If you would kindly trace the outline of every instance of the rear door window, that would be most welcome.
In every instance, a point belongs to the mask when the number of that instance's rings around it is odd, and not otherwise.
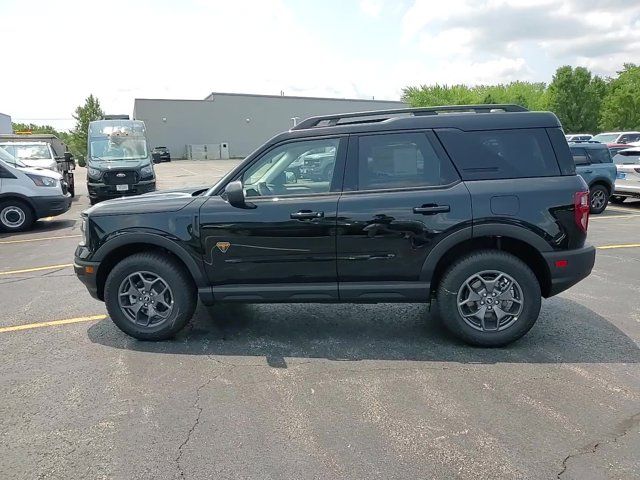
[[[379,190],[422,187],[431,187],[447,185],[459,180],[457,173],[449,160],[438,154],[425,133],[410,133],[388,134],[360,136],[358,140],[358,152],[357,185],[359,190]]]
[[[560,170],[548,136],[544,129],[521,129],[478,131],[467,132],[455,129],[443,129],[436,132],[465,180],[503,179],[530,177],[543,177],[560,175]]]

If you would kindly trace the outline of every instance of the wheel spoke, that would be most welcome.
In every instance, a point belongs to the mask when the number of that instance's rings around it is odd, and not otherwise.
[[[127,291],[123,292],[120,293],[120,296],[138,297],[140,294],[139,290],[137,289],[131,281],[129,281],[129,285]]]
[[[480,301],[482,297],[477,293],[474,291],[470,289],[468,297],[464,300],[458,303],[459,306],[467,305],[467,304]]]
[[[500,306],[494,306],[493,310],[496,316],[497,322],[497,327],[499,327],[500,321],[509,314],[503,310]]]
[[[171,315],[174,306],[172,290],[168,283],[161,277],[155,273],[147,271],[139,271],[130,274],[121,283],[118,297],[121,310],[131,322],[144,327],[156,326],[167,320]]]

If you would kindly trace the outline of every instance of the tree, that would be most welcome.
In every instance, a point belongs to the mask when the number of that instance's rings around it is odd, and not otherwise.
[[[597,76],[592,77],[591,72],[583,67],[562,66],[557,69],[548,88],[549,109],[557,115],[566,131],[570,133],[587,132],[597,132],[602,102],[602,94],[605,89],[605,82]]]
[[[81,159],[86,158],[87,152],[87,143],[89,122],[102,119],[104,115],[98,99],[91,94],[85,101],[84,105],[76,107],[73,117],[76,121],[76,125],[70,135],[69,144],[69,148],[76,158]]]
[[[602,109],[600,121],[600,127],[604,130],[636,130],[640,129],[640,67],[633,64],[625,64],[622,71],[618,72],[618,77],[611,80],[608,91],[604,99]]]

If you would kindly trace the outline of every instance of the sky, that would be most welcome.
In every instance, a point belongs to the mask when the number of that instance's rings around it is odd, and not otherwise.
[[[549,82],[556,68],[564,64],[585,66],[600,75],[611,76],[625,63],[640,63],[640,0],[322,0],[227,0],[56,0],[0,0],[0,46],[3,67],[0,71],[0,111],[19,121],[49,124],[62,129],[73,128],[72,112],[90,94],[97,95],[106,113],[132,113],[134,98],[169,98],[202,99],[212,91],[353,98],[400,99],[403,87],[427,84],[489,84],[520,80]]]

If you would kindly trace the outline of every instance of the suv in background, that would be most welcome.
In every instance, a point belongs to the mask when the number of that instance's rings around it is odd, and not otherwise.
[[[613,161],[616,165],[617,169],[617,178],[615,184],[615,190],[614,194],[611,198],[611,202],[621,204],[628,198],[640,198],[640,147],[633,147],[621,151],[613,157]]]
[[[627,144],[640,141],[640,132],[634,131],[627,132],[604,132],[596,135],[591,138],[591,140],[606,144],[610,146],[614,144]]]
[[[615,165],[612,160],[609,150],[606,145],[598,142],[590,141],[585,142],[570,142],[569,145],[576,167],[576,171],[585,181],[589,187],[590,195],[590,208],[592,214],[601,214],[606,208],[609,200],[614,190],[617,170]]]
[[[170,153],[167,147],[162,146],[158,146],[152,149],[152,158],[154,163],[169,162],[171,161]]]
[[[549,112],[530,112],[516,105],[482,105],[404,109],[312,117],[267,142],[207,191],[157,193],[98,205],[82,213],[83,237],[75,253],[75,272],[93,296],[105,302],[112,321],[125,333],[142,340],[170,339],[190,321],[199,297],[204,304],[231,302],[412,302],[435,303],[446,327],[467,343],[486,346],[504,345],[523,336],[537,321],[542,298],[556,295],[589,275],[595,260],[595,248],[586,244],[589,209],[587,184],[575,171],[575,165],[557,117]],[[321,149],[334,157],[332,178],[299,179],[289,168],[306,152]]]
[[[583,141],[588,141],[592,139],[593,135],[589,134],[569,134],[565,135],[565,139],[566,138],[568,142]]]

